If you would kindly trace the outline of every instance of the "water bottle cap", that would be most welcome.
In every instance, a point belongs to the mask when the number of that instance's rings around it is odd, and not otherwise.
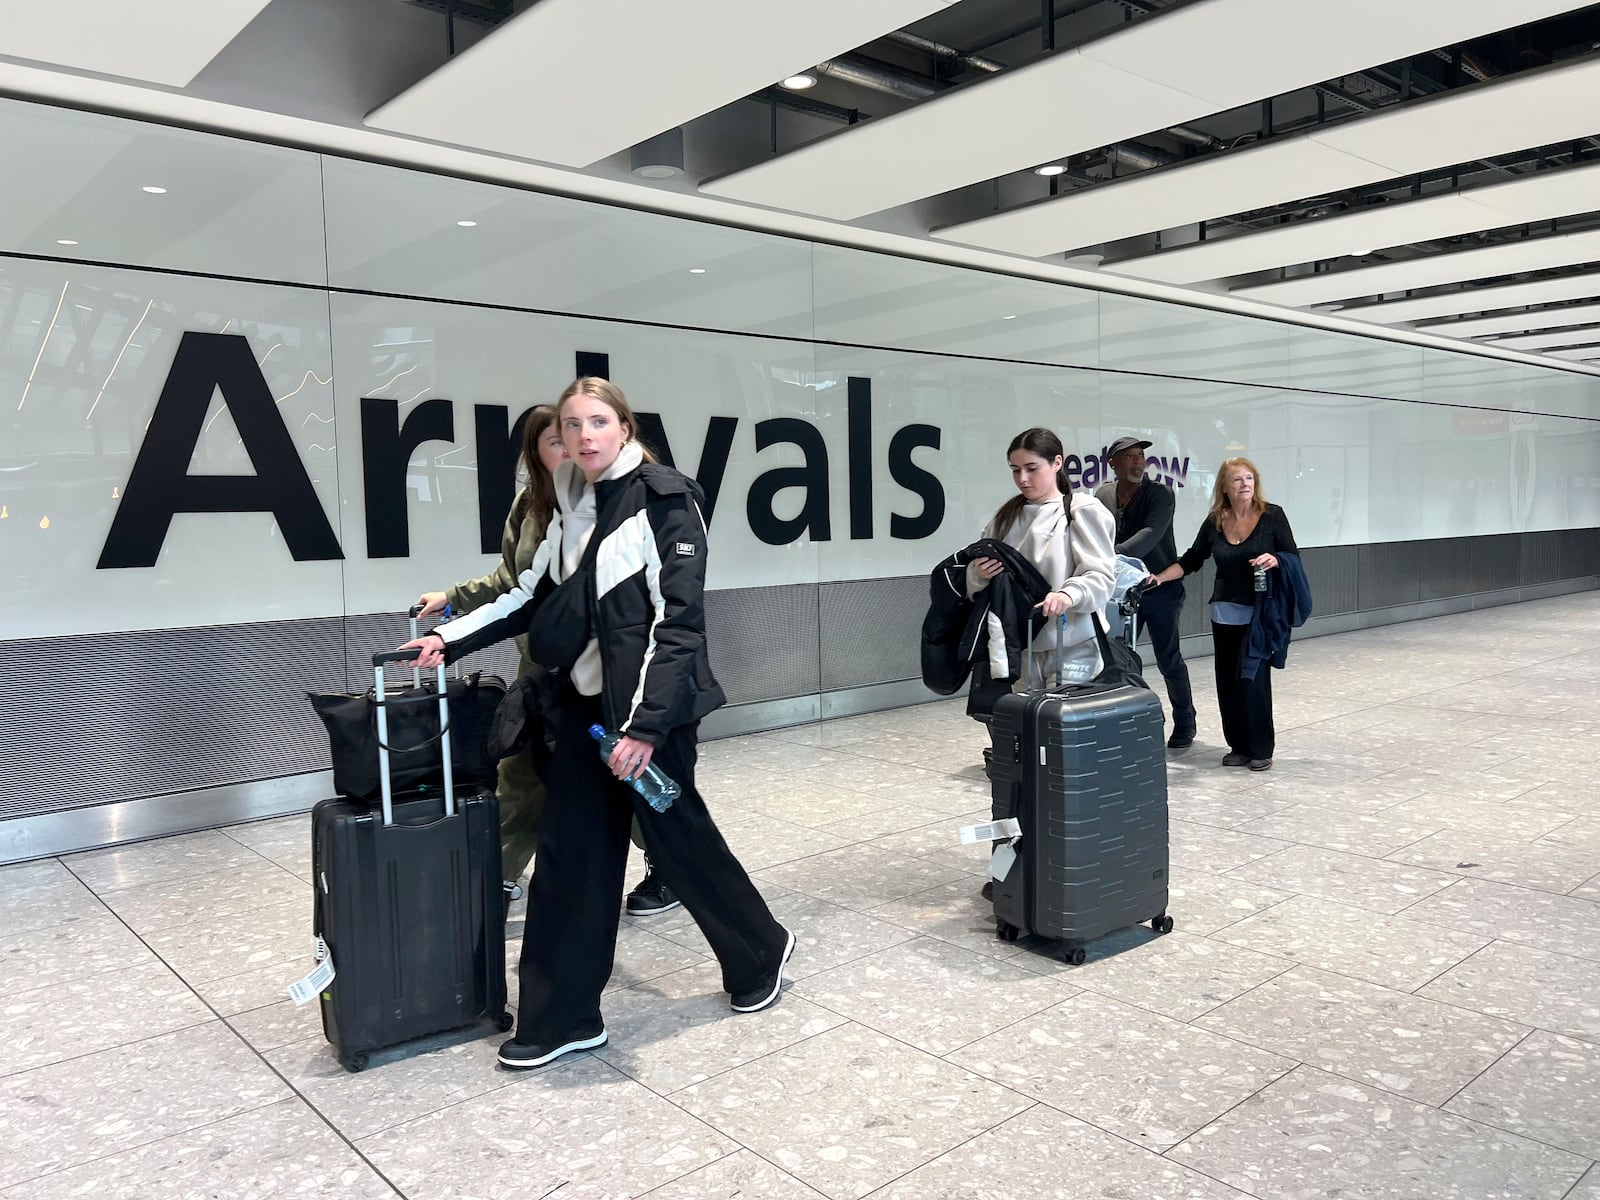
[[[606,736],[606,731],[602,725],[598,724],[594,724],[589,727],[588,733],[595,741],[603,740]]]

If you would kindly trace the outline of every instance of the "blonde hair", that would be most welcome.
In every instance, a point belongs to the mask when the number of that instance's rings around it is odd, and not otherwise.
[[[646,462],[655,463],[659,460],[653,451],[639,436],[638,423],[621,389],[603,377],[587,376],[576,379],[563,390],[556,404],[556,410],[558,414],[568,399],[580,394],[607,404],[626,427],[628,439],[637,441]]]
[[[1242,468],[1253,475],[1256,485],[1251,504],[1255,512],[1264,513],[1268,506],[1263,493],[1260,473],[1253,462],[1243,457],[1233,457],[1226,460],[1219,466],[1210,504],[1209,517],[1218,529],[1222,528],[1223,517],[1232,510],[1226,490],[1229,472],[1236,468]]]

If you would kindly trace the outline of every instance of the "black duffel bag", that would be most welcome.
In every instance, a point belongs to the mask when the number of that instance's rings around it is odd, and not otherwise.
[[[335,790],[352,801],[375,802],[381,795],[378,758],[377,705],[373,691],[359,694],[307,694],[328,732]],[[457,790],[495,787],[498,761],[489,754],[488,744],[495,713],[506,694],[506,684],[497,676],[475,673],[447,682],[452,773]],[[396,794],[426,784],[442,786],[443,779],[437,692],[432,686],[386,691],[387,725],[392,784]]]

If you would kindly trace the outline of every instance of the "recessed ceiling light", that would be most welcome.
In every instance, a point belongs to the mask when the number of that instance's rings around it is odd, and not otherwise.
[[[79,244],[78,241],[71,239],[57,239],[56,244],[64,246],[75,246]]]
[[[1067,169],[1064,164],[1058,163],[1050,163],[1035,168],[1034,173],[1040,176],[1047,177],[1059,176],[1065,173]]]
[[[155,195],[166,194],[168,190],[164,187],[153,185],[147,185],[141,189],[146,193]]]
[[[1002,319],[1007,321],[1016,319],[1017,314],[1010,314],[1003,317]]]
[[[698,275],[707,273],[705,268],[690,268],[689,273]]]
[[[781,86],[789,90],[805,90],[817,85],[818,77],[814,71],[803,71],[787,77],[782,81]]]
[[[456,222],[457,227],[468,228],[476,227],[478,223],[473,220],[460,220]]]

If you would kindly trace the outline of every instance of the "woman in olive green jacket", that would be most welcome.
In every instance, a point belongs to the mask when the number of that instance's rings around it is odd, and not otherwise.
[[[553,407],[541,405],[531,410],[524,426],[520,465],[529,483],[516,495],[502,534],[502,560],[490,574],[438,592],[424,593],[417,602],[425,616],[442,613],[447,603],[455,614],[466,613],[489,603],[513,588],[520,573],[529,568],[557,504],[551,475],[566,458]],[[544,802],[544,788],[529,755],[523,754],[499,761],[497,792],[499,804],[504,878],[512,882],[520,880],[535,853],[537,829]],[[518,636],[519,664],[517,683],[543,672],[528,656],[526,635]]]

